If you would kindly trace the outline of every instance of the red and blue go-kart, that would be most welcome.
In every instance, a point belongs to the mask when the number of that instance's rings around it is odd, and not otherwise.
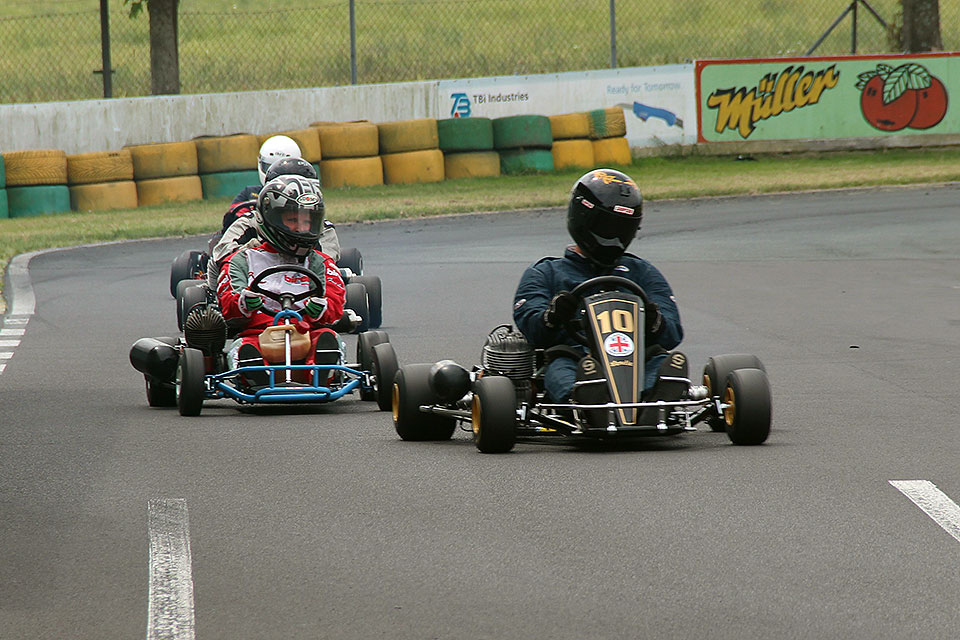
[[[292,308],[295,303],[314,295],[323,295],[324,281],[310,270],[294,265],[281,265],[266,269],[250,282],[249,288],[279,303],[281,311],[264,310],[274,316],[274,322],[259,335],[259,347],[265,364],[257,366],[232,366],[231,345],[227,345],[227,325],[217,306],[199,304],[191,309],[183,323],[183,332],[181,338],[143,338],[134,343],[130,352],[130,363],[144,375],[148,405],[156,407],[178,407],[180,415],[199,416],[205,400],[230,399],[242,404],[327,403],[358,391],[361,400],[377,401],[381,410],[389,410],[391,405],[391,387],[378,381],[392,380],[398,367],[396,357],[386,332],[377,330],[361,333],[358,337],[356,363],[346,363],[339,347],[328,351],[334,364],[295,364],[305,360],[312,346],[309,334],[301,332],[294,322],[303,318]],[[311,279],[312,288],[298,294],[276,294],[259,286],[265,278],[279,272],[293,272]]]
[[[767,440],[771,425],[771,391],[764,366],[754,354],[728,354],[708,358],[700,384],[694,384],[686,374],[686,357],[678,351],[668,356],[670,367],[661,366],[658,382],[649,390],[643,391],[645,360],[659,350],[656,346],[648,352],[644,344],[643,315],[647,299],[641,287],[626,278],[602,275],[579,284],[571,293],[580,300],[581,314],[566,324],[567,333],[588,350],[578,366],[588,374],[575,382],[574,399],[558,403],[545,397],[543,372],[551,357],[581,358],[581,353],[563,345],[544,350],[532,348],[522,334],[509,325],[498,326],[488,336],[482,351],[481,364],[469,370],[447,359],[433,364],[411,364],[400,367],[393,381],[392,407],[395,430],[403,440],[444,440],[450,438],[458,425],[471,433],[478,450],[487,453],[509,452],[518,441],[555,443],[594,442],[653,436],[672,436],[698,430],[697,423],[704,423],[713,431],[724,431],[735,445],[757,445]]]

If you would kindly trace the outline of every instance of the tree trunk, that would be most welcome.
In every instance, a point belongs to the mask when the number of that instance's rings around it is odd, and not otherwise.
[[[151,90],[153,95],[180,94],[177,17],[179,0],[149,0],[147,7],[149,18],[151,78]]]
[[[939,0],[901,0],[903,11],[902,41],[904,48],[907,52],[921,52],[942,50],[943,46],[940,32],[939,9]]]

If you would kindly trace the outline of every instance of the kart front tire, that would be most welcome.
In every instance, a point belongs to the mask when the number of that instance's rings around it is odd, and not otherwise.
[[[180,254],[173,262],[171,266],[170,281],[170,287],[171,295],[177,297],[177,286],[181,281],[186,280],[195,279],[197,273],[205,273],[208,255],[205,252],[196,250],[187,250]]]
[[[771,391],[765,371],[758,368],[743,368],[732,371],[727,377],[722,399],[726,407],[722,413],[728,436],[735,445],[759,445],[766,441],[769,435],[771,424]]]
[[[177,312],[178,328],[182,331],[185,322],[191,310],[198,305],[204,305],[208,302],[207,289],[206,284],[196,280],[184,280],[178,285],[177,298]]]
[[[411,364],[400,368],[396,374],[392,387],[392,408],[395,429],[400,438],[407,441],[447,440],[451,438],[456,426],[455,419],[430,413],[424,413],[419,410],[419,406],[432,404],[437,401],[429,385],[429,379],[431,364]]]
[[[750,354],[726,354],[709,357],[703,371],[702,384],[708,388],[709,397],[716,397],[722,395],[724,382],[731,371],[743,368],[755,368],[765,371],[765,368],[757,356]],[[706,421],[713,432],[722,432],[727,429],[722,415],[716,414],[709,416]]]
[[[373,347],[378,344],[389,342],[389,338],[385,331],[369,331],[361,333],[358,337],[357,346],[357,360],[360,370],[370,372],[373,366]],[[361,388],[360,395],[360,399],[364,401],[373,401],[377,399],[376,390],[365,391]]]
[[[187,347],[183,349],[178,365],[176,392],[178,410],[181,416],[198,416],[201,412],[204,396],[204,388],[205,368],[203,355],[200,350]]]
[[[172,407],[177,406],[177,401],[176,388],[172,385],[168,383],[164,383],[150,375],[144,374],[147,400],[150,407]]]
[[[342,249],[340,254],[340,258],[336,263],[338,268],[344,269],[348,269],[355,275],[362,275],[362,256],[360,252],[357,248],[351,247],[350,248]]]
[[[503,453],[512,450],[516,441],[516,392],[513,382],[505,376],[486,376],[476,381],[473,388],[472,413],[472,423],[475,446],[483,453]]]
[[[349,281],[355,283],[363,284],[366,289],[367,301],[367,305],[369,313],[369,319],[368,324],[370,328],[377,328],[381,326],[382,322],[382,284],[381,279],[377,276],[356,276]]]
[[[355,330],[356,333],[367,331],[369,327],[370,312],[369,312],[366,287],[361,283],[356,282],[354,277],[346,287],[344,307],[351,309],[361,317],[361,321]]]
[[[393,406],[393,382],[399,368],[398,360],[393,347],[389,342],[373,345],[372,354],[372,365],[371,370],[376,379],[375,392],[378,406],[381,411],[391,411]]]

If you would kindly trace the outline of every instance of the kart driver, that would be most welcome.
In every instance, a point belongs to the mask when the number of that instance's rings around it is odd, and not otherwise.
[[[238,249],[224,264],[219,275],[217,294],[224,317],[229,321],[235,320],[240,327],[241,344],[237,356],[239,366],[262,366],[264,361],[257,345],[259,335],[274,319],[262,309],[280,310],[280,303],[248,289],[249,283],[260,273],[269,267],[277,265],[297,265],[315,272],[325,283],[324,293],[295,303],[294,309],[302,314],[304,319],[297,323],[303,332],[309,331],[312,347],[305,364],[336,364],[339,359],[339,340],[336,333],[327,326],[340,320],[344,310],[345,286],[333,259],[317,249],[324,218],[325,208],[318,180],[295,175],[286,175],[267,182],[258,195],[254,218],[261,241]],[[261,288],[277,293],[302,293],[314,285],[305,277],[288,272],[268,277],[260,284]],[[266,371],[248,375],[248,381],[254,385],[267,385]]]
[[[565,330],[565,324],[578,314],[580,303],[569,291],[582,282],[601,275],[622,276],[638,284],[650,298],[644,313],[645,343],[647,347],[643,397],[675,401],[687,386],[676,382],[657,381],[659,376],[687,377],[686,358],[678,352],[669,359],[667,351],[681,343],[683,332],[674,294],[662,273],[648,261],[624,251],[639,231],[642,217],[642,196],[635,182],[626,174],[610,169],[596,169],[582,176],[573,187],[568,203],[567,229],[575,244],[568,246],[562,258],[546,257],[527,268],[520,281],[514,298],[514,322],[532,346],[546,349],[545,391],[550,400],[560,403],[572,400],[586,404],[609,402],[606,385],[574,385],[579,380],[597,379],[602,376],[599,365]]]

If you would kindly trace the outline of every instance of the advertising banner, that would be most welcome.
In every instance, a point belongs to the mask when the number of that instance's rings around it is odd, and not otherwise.
[[[441,81],[438,85],[438,119],[458,117],[498,117],[526,114],[555,115],[620,106],[625,111],[628,141],[631,147],[651,146],[669,144],[693,144],[696,140],[696,108],[692,64],[522,76],[509,76]]]
[[[851,56],[697,61],[695,75],[699,142],[807,139],[830,139],[931,133],[940,134],[960,134],[960,106],[951,104],[950,95],[960,84],[960,52],[878,56]]]

